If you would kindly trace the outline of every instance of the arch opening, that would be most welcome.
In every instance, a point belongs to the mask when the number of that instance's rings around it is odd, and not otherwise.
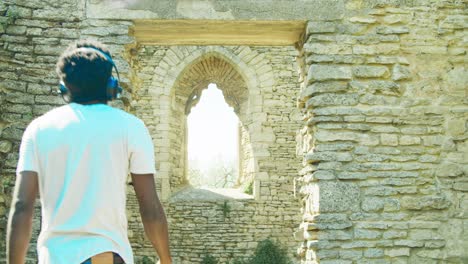
[[[188,165],[187,177],[190,185],[199,188],[231,188],[235,187],[239,171],[239,120],[233,109],[225,101],[221,90],[218,89],[216,85],[212,83],[201,93],[200,97],[196,96],[197,103],[193,105],[187,117],[187,127],[188,139],[187,143],[188,161]]]
[[[181,72],[174,86],[174,101],[172,109],[171,122],[176,127],[178,132],[172,140],[173,151],[177,151],[179,159],[174,161],[176,167],[170,180],[175,189],[179,189],[185,186],[219,188],[239,188],[243,190],[253,183],[253,158],[247,125],[251,123],[248,106],[249,102],[249,94],[246,82],[234,65],[221,55],[211,52],[203,55],[191,63]],[[223,104],[225,109],[231,108],[230,120],[237,119],[229,128],[231,136],[228,142],[220,142],[216,144],[228,146],[230,154],[222,155],[217,155],[216,150],[211,154],[202,153],[197,158],[189,154],[191,144],[198,145],[199,149],[204,147],[203,153],[207,151],[214,145],[213,140],[201,139],[197,142],[190,141],[190,127],[192,112],[197,112],[197,107],[203,99],[204,91],[210,93],[209,84],[216,84],[218,91],[218,103]],[[214,120],[210,123],[200,122],[205,124],[201,127],[204,132],[198,131],[204,137],[218,133],[222,135],[229,132],[216,132],[220,122]]]

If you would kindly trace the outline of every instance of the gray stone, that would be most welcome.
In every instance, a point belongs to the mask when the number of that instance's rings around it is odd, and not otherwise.
[[[407,80],[411,79],[411,73],[408,67],[402,66],[400,64],[396,64],[393,68],[392,73],[392,79],[395,81]]]
[[[377,33],[380,34],[386,34],[384,35],[391,34],[402,34],[409,33],[409,28],[405,26],[398,27],[394,26],[393,27],[385,26],[380,26],[378,27],[377,28]]]
[[[394,245],[397,246],[404,246],[413,248],[416,247],[423,247],[425,242],[416,240],[411,240],[407,239],[409,240],[394,240]]]
[[[316,82],[311,85],[308,86],[304,89],[301,92],[300,98],[303,100],[307,99],[314,95],[322,93],[327,93],[342,92],[347,90],[348,86],[346,82],[332,81],[328,81],[330,82]]]
[[[445,163],[437,166],[437,168],[435,172],[435,175],[441,177],[457,177],[463,175],[464,173],[460,165],[453,163]]]
[[[12,143],[10,141],[2,140],[0,142],[0,152],[3,153],[7,153],[11,151],[12,149]]]
[[[23,104],[33,104],[34,102],[34,96],[32,95],[27,94],[23,93],[9,92],[11,93],[7,93],[6,100],[7,102]]]
[[[307,76],[309,83],[317,81],[336,80],[348,80],[352,78],[351,68],[347,66],[329,65],[312,65],[309,69]]]
[[[339,105],[349,106],[358,104],[358,100],[359,96],[358,94],[322,94],[320,95],[316,95],[309,99],[306,103],[306,108],[312,107],[325,106],[336,105],[341,106]]]
[[[413,210],[419,210],[440,209],[444,209],[448,207],[452,204],[450,200],[445,196],[435,195],[431,195],[433,196],[411,197],[405,197],[401,200],[401,204],[402,208]]]
[[[35,94],[50,94],[51,90],[52,90],[50,86],[48,85],[42,85],[34,83],[29,83],[27,89],[28,93]]]
[[[363,199],[361,206],[364,211],[369,212],[381,211],[384,207],[384,203],[385,204],[383,199],[376,197],[367,197]]]
[[[407,256],[411,255],[410,254],[410,249],[408,248],[394,248],[390,249],[386,249],[384,254],[390,257]]]
[[[383,238],[386,239],[403,238],[407,236],[407,232],[405,231],[401,231],[391,230],[383,233]]]
[[[348,20],[351,22],[354,22],[366,24],[373,24],[377,22],[377,21],[374,17],[370,16],[359,16],[357,17],[352,17]]]
[[[371,249],[366,249],[364,252],[364,256],[367,258],[376,258],[381,257],[385,254],[384,253],[383,249],[373,248],[369,248]]]
[[[352,180],[356,179],[363,180],[367,178],[368,177],[367,173],[361,172],[356,172],[344,171],[339,173],[338,172],[337,177],[338,179],[347,180]]]
[[[355,229],[354,232],[354,237],[357,239],[376,239],[380,237],[381,237],[381,232],[372,230],[364,229]]]
[[[345,161],[343,162],[351,161],[353,160],[352,155],[348,152],[313,152],[311,153],[307,153],[305,159],[309,162],[314,163],[312,162],[329,161]]]
[[[355,66],[353,69],[353,73],[355,77],[366,78],[376,78],[380,77],[384,78],[389,76],[389,71],[387,67],[383,66]]]
[[[310,20],[307,24],[307,26],[306,30],[307,34],[316,33],[331,33],[335,32],[336,28],[336,24],[333,22],[312,21],[311,22]]]
[[[319,194],[319,210],[321,213],[334,212],[355,211],[359,210],[359,205],[360,193],[359,188],[356,184],[352,183],[334,182],[319,182],[318,185],[320,191]]]
[[[6,28],[6,32],[7,34],[16,35],[24,35],[26,32],[27,27],[26,26],[22,26],[10,25]]]

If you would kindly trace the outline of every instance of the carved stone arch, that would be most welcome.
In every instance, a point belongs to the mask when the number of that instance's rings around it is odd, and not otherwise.
[[[169,105],[161,105],[159,112],[165,123],[159,125],[165,129],[161,131],[162,137],[169,139],[165,150],[167,154],[160,160],[162,187],[162,195],[165,199],[173,192],[187,184],[186,175],[187,164],[186,139],[186,115],[193,104],[188,106],[190,99],[192,99],[211,83],[217,83],[229,105],[233,106],[242,124],[240,129],[244,146],[243,156],[244,162],[238,168],[243,168],[244,174],[239,179],[239,184],[254,180],[254,176],[258,171],[258,160],[268,155],[267,147],[271,136],[264,136],[266,130],[262,128],[262,121],[254,120],[256,116],[261,116],[263,105],[260,89],[274,85],[274,78],[272,69],[267,58],[248,47],[192,46],[178,46],[167,49],[164,57],[156,68],[152,86],[148,92],[159,97],[160,102],[170,102]],[[229,79],[214,80],[209,78],[217,74],[213,67],[207,67],[206,63],[211,60],[214,65],[222,65],[235,78]],[[187,78],[187,72],[201,70],[200,75],[207,75],[205,79],[201,78],[192,82]],[[242,87],[236,90],[236,84]],[[258,159],[255,153],[260,153]],[[251,136],[256,136],[252,141]]]

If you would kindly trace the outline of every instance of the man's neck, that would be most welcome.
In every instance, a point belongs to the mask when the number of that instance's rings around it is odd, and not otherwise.
[[[83,102],[78,103],[79,104],[86,105],[101,104],[106,104],[107,106],[107,102],[103,100],[91,100],[93,101]],[[74,102],[76,103],[78,102]]]

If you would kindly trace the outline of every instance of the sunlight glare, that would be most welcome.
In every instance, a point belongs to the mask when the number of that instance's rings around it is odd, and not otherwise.
[[[188,133],[188,144],[189,176],[191,184],[198,187],[210,187],[225,188],[232,187],[234,180],[230,184],[223,183],[219,183],[223,174],[231,174],[232,179],[237,179],[238,155],[238,118],[231,107],[227,104],[221,90],[218,89],[215,84],[211,84],[202,92],[200,100],[197,105],[193,107],[187,119]],[[198,181],[193,179],[194,170],[201,177]],[[225,172],[228,166],[231,172]]]

